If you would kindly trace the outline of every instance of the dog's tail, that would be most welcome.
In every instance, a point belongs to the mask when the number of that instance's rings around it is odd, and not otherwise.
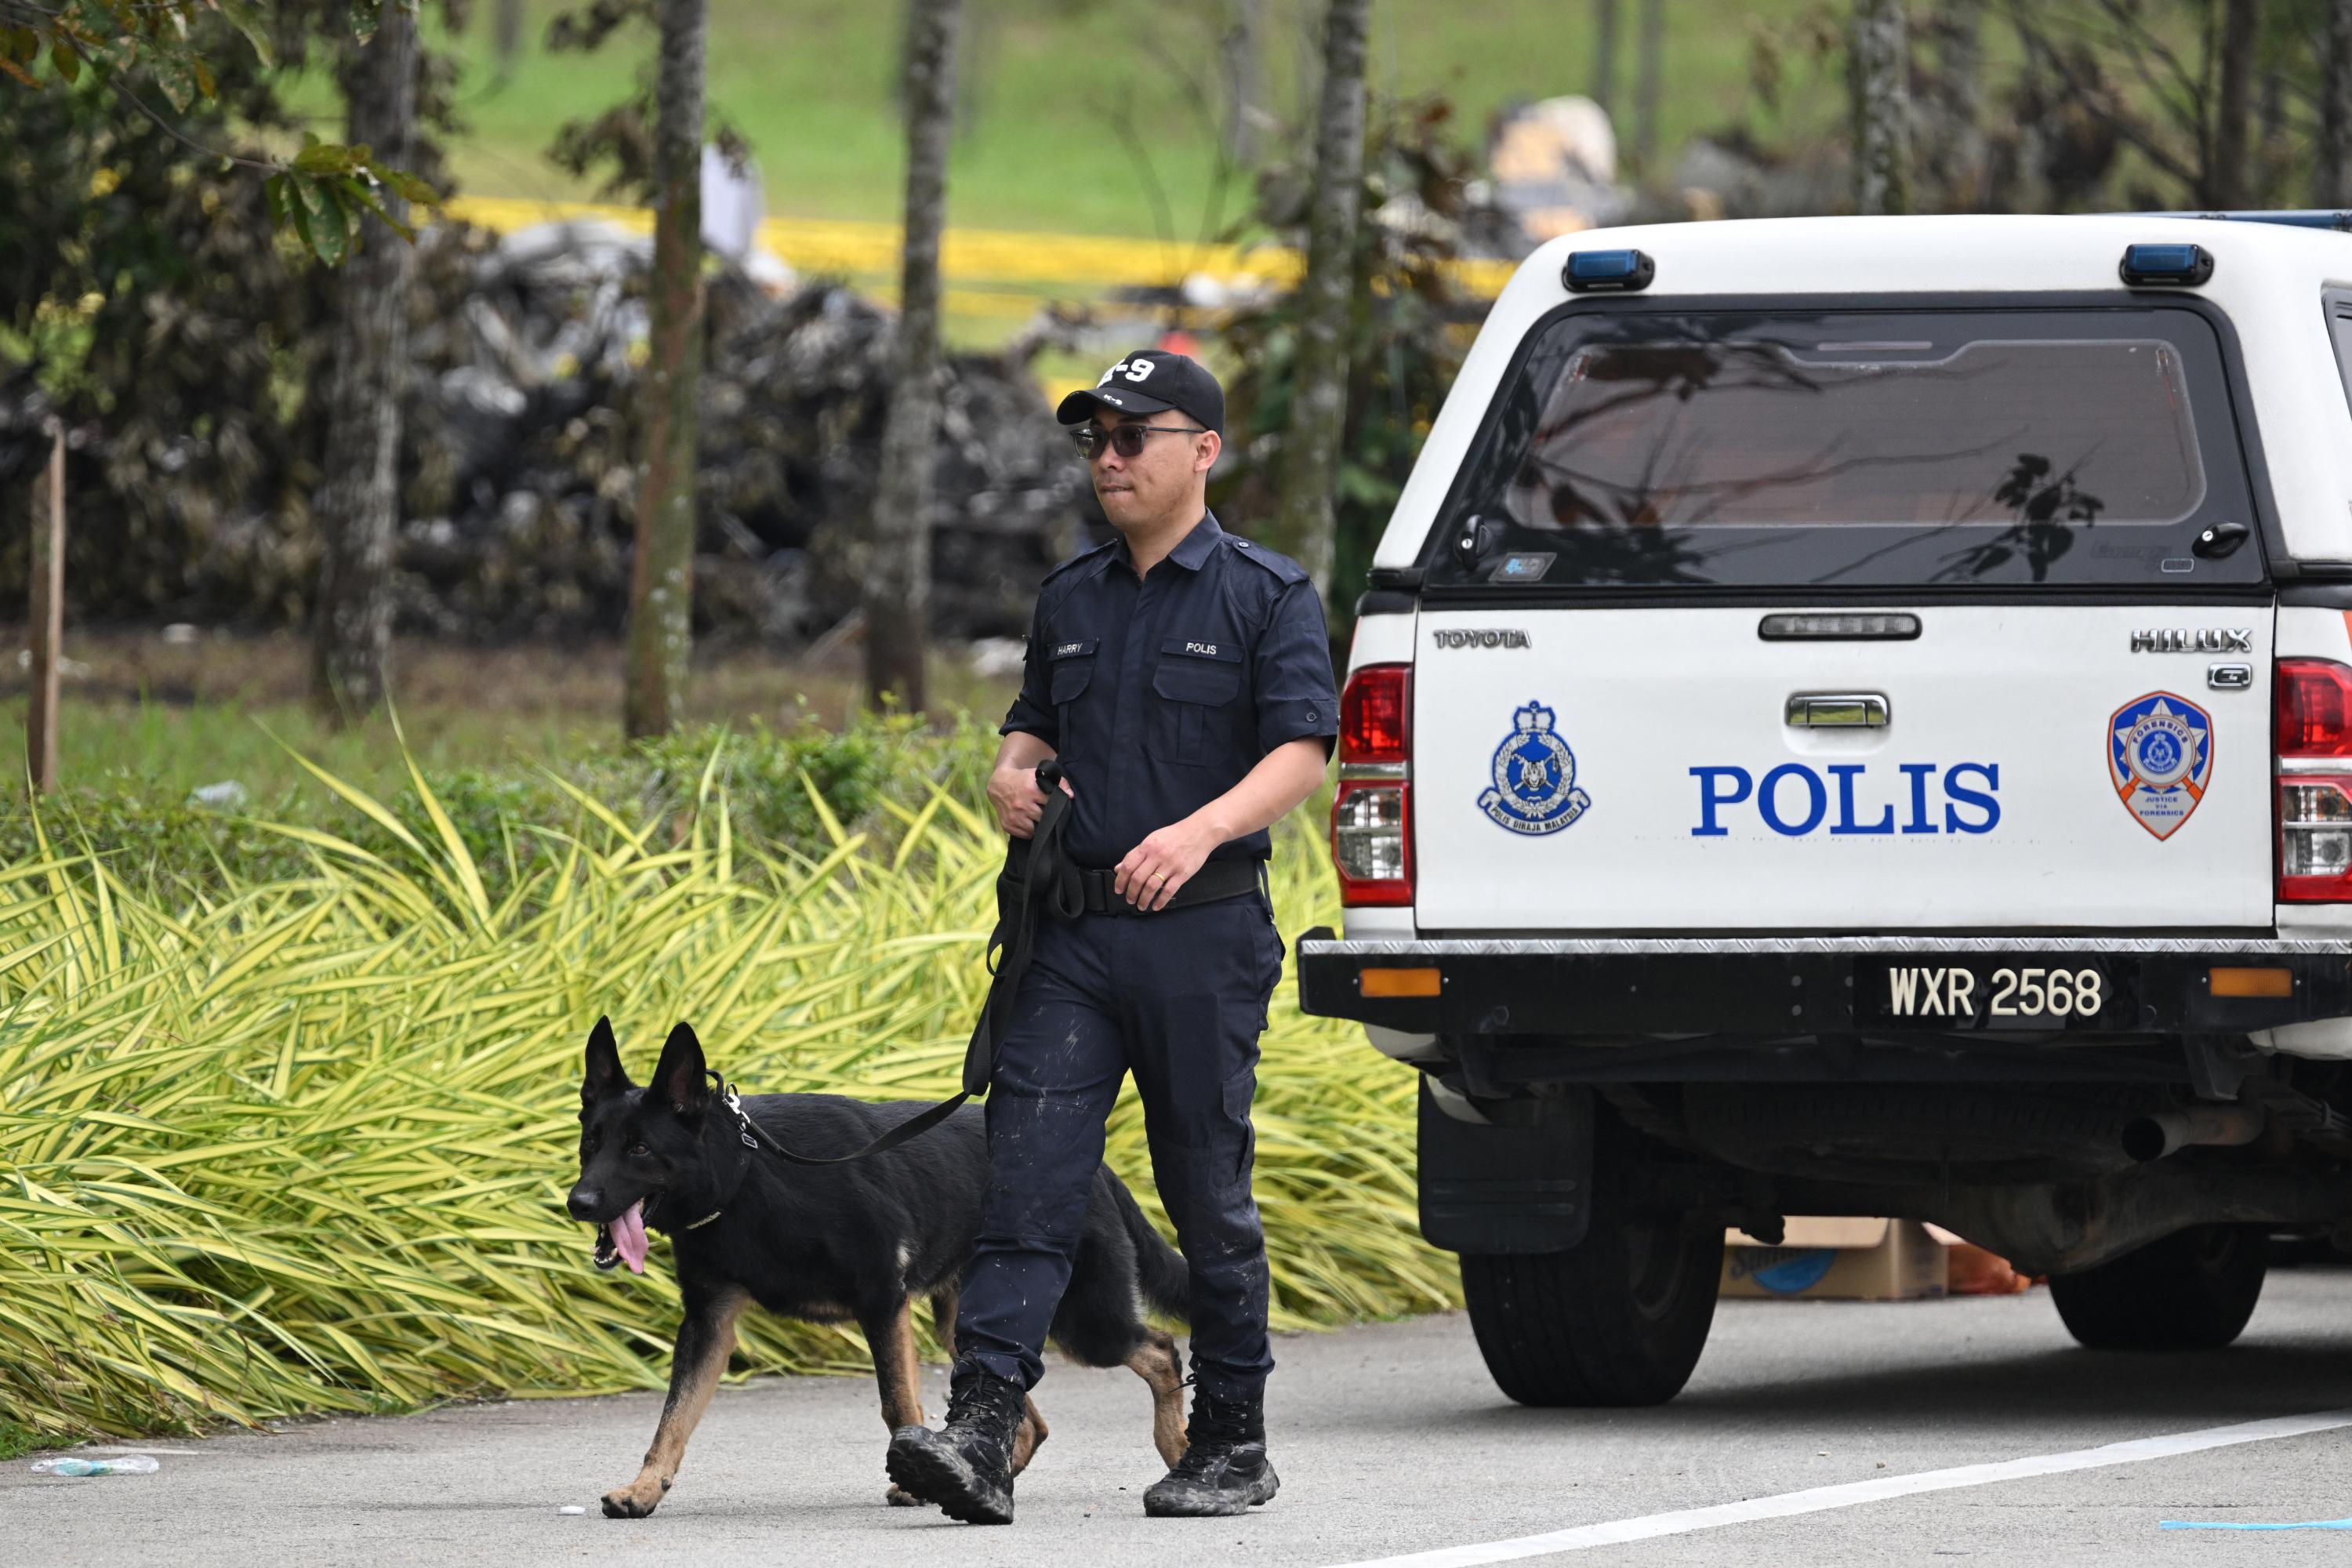
[[[1140,1208],[1128,1186],[1114,1175],[1111,1183],[1119,1216],[1136,1247],[1138,1281],[1148,1304],[1158,1311],[1175,1318],[1190,1321],[1190,1274],[1182,1256],[1162,1237]]]

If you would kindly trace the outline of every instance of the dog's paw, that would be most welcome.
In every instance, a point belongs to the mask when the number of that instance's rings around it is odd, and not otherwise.
[[[886,1501],[892,1507],[925,1507],[924,1501],[893,1483],[886,1493]]]
[[[604,1494],[601,1500],[603,1512],[606,1518],[620,1519],[650,1517],[667,1492],[667,1486],[642,1477],[629,1485]]]

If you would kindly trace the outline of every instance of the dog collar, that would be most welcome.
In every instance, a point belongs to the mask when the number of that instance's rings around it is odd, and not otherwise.
[[[738,1089],[719,1074],[706,1068],[706,1073],[719,1088],[723,1102],[735,1119],[740,1142],[745,1149],[755,1151],[759,1146],[747,1115],[741,1108]],[[680,1227],[683,1232],[698,1229],[722,1217],[726,1201],[732,1201],[730,1193],[730,1198],[700,1218]],[[739,1166],[737,1186],[740,1187],[741,1172],[750,1164],[748,1153]]]

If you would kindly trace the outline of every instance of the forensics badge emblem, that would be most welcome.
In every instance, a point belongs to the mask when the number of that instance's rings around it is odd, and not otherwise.
[[[2158,692],[2141,697],[2117,710],[2109,721],[2110,781],[2124,806],[2140,825],[2159,840],[2168,838],[2196,810],[2209,784],[2212,759],[2211,721],[2206,710],[2175,693]]]

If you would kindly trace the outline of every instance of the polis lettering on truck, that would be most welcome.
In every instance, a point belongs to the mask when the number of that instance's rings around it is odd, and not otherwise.
[[[1860,763],[1829,764],[1826,771],[1836,779],[1837,818],[1828,830],[1832,836],[1988,834],[2000,823],[1999,764],[1970,762],[1943,767],[1943,807],[1940,829],[1929,810],[1928,784],[1941,764],[1907,763],[1895,766],[1907,781],[1908,816],[1897,829],[1895,805],[1883,802],[1877,818],[1864,822],[1857,813],[1856,784],[1869,766]],[[1734,765],[1692,767],[1687,771],[1699,784],[1699,824],[1689,830],[1693,837],[1725,837],[1732,831],[1718,820],[1719,809],[1753,801],[1763,825],[1782,837],[1808,837],[1829,816],[1829,790],[1820,773],[1807,764],[1791,763],[1771,768],[1759,784],[1746,768]],[[1802,816],[1793,820],[1783,811],[1782,785],[1793,780],[1801,786],[1804,806]],[[1965,773],[1982,782],[1981,791],[1960,782]],[[1962,815],[1964,806],[1982,815]],[[1729,794],[1717,787],[1727,780]]]

